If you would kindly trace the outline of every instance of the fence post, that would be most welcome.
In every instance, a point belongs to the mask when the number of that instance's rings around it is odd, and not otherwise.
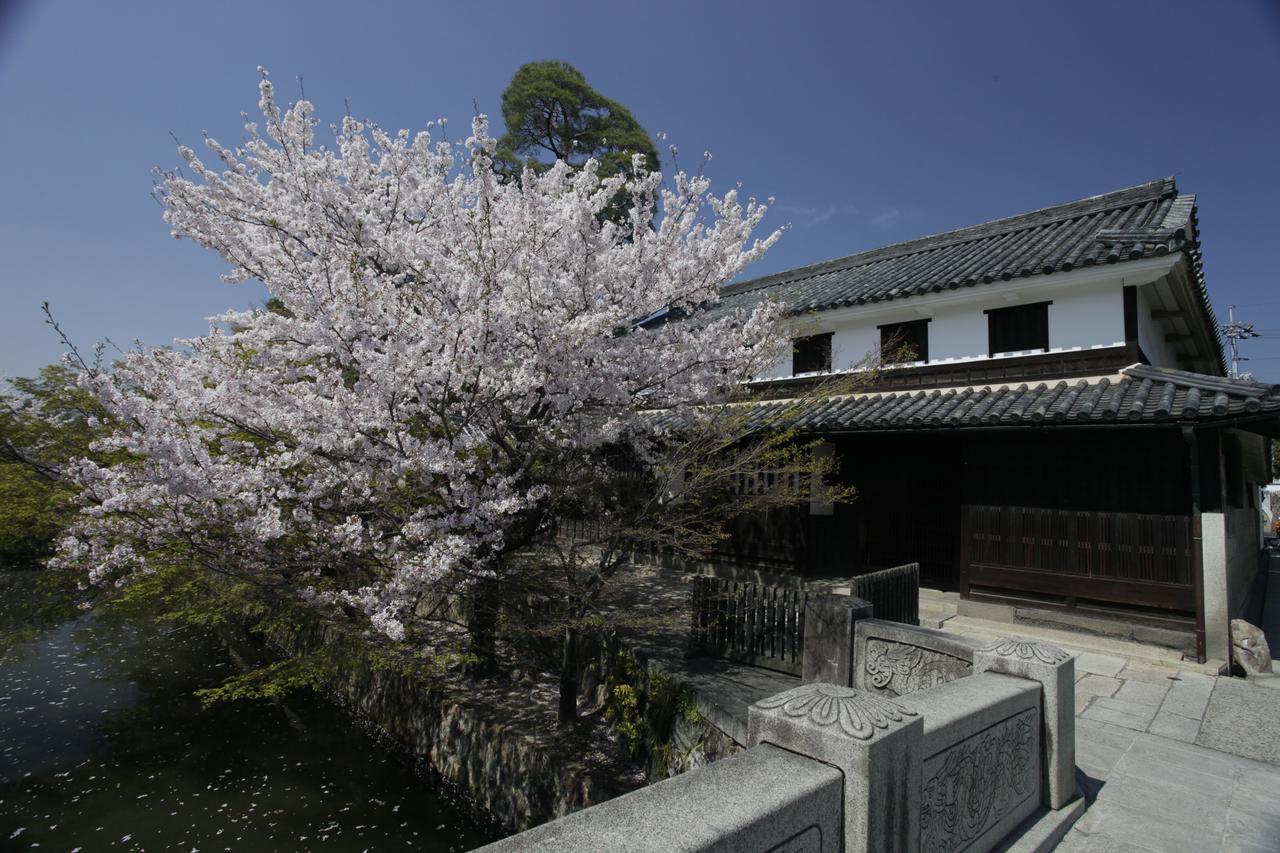
[[[834,766],[844,774],[843,850],[850,853],[913,853],[919,850],[922,786],[923,720],[916,710],[881,696],[831,684],[813,682],[756,702],[748,710],[748,747],[766,742]]]
[[[872,605],[865,600],[844,595],[821,594],[808,596],[805,605],[804,636],[802,640],[802,683],[823,682],[844,686],[852,685],[855,625],[858,620],[872,617]]]
[[[1042,732],[1045,804],[1052,809],[1061,809],[1075,795],[1074,657],[1052,645],[1000,638],[975,650],[973,661],[973,674],[990,671],[1037,681],[1042,685]]]

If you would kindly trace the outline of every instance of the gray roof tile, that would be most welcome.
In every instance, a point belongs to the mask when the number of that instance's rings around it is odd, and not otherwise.
[[[762,429],[782,421],[804,433],[951,428],[977,428],[1018,425],[1081,425],[1110,423],[1157,424],[1197,423],[1260,413],[1280,415],[1280,386],[1134,364],[1122,371],[1118,379],[1103,377],[1007,387],[960,388],[845,395],[809,402],[798,413],[791,407],[794,401],[776,400],[745,404],[753,407],[751,426]],[[676,426],[675,414],[658,413],[667,426]]]
[[[725,287],[720,303],[709,310],[713,314],[751,305],[763,298],[778,298],[791,315],[882,302],[1016,278],[1050,274],[1096,264],[1120,263],[1182,251],[1187,252],[1192,280],[1199,290],[1200,308],[1211,330],[1217,325],[1204,288],[1197,234],[1195,195],[1179,194],[1173,178],[1164,178],[1137,186],[761,277]],[[1214,335],[1219,363],[1221,359],[1220,343]]]

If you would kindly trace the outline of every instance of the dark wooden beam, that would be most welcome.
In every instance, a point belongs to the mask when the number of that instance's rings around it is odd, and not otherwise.
[[[936,363],[913,367],[897,368],[888,366],[876,373],[870,385],[860,381],[856,374],[850,374],[850,379],[859,391],[909,390],[1034,380],[1055,383],[1060,380],[1108,373],[1138,361],[1146,361],[1139,350],[1136,359],[1126,345],[1105,348],[992,359],[982,359],[954,364]],[[776,398],[793,396],[802,390],[831,380],[830,375],[792,378],[753,383],[746,386],[749,393],[758,398]]]
[[[1170,343],[1192,340],[1194,336],[1189,333],[1169,333],[1164,336],[1165,342]]]
[[[1181,309],[1152,309],[1151,314],[1152,318],[1156,320],[1169,319],[1175,319],[1184,316],[1185,312]]]
[[[1125,342],[1136,344],[1138,340],[1138,326],[1137,287],[1133,285],[1128,285],[1123,287],[1123,309]]]
[[[1191,502],[1191,561],[1194,603],[1196,610],[1196,652],[1198,660],[1203,663],[1206,659],[1205,610],[1204,605],[1203,570],[1203,541],[1199,460],[1200,456],[1196,433],[1192,427],[1184,426],[1181,430],[1188,449]]]

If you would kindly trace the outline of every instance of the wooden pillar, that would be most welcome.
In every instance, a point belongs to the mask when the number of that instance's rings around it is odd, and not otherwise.
[[[958,564],[956,574],[958,590],[963,598],[968,599],[970,595],[970,574],[969,570],[970,544],[972,534],[969,507],[969,484],[972,476],[970,443],[969,436],[959,436],[960,448],[961,468],[959,504],[959,533]]]
[[[1191,560],[1192,576],[1196,609],[1196,622],[1195,635],[1197,660],[1203,663],[1206,659],[1204,587],[1203,568],[1203,549],[1201,507],[1199,449],[1198,442],[1194,429],[1190,426],[1182,426],[1182,433],[1188,447],[1191,501]]]
[[[1138,322],[1137,287],[1132,285],[1125,285],[1122,290],[1123,298],[1123,310],[1126,356],[1130,363],[1147,363],[1147,359],[1143,356],[1139,345]]]

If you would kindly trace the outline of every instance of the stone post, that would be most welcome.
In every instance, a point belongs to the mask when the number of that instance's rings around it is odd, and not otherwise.
[[[1036,681],[1042,685],[1042,722],[1045,777],[1043,788],[1046,805],[1052,809],[1062,808],[1075,796],[1074,657],[1055,646],[1007,639],[1000,639],[974,650],[973,674],[988,671],[1002,673]]]
[[[872,617],[872,605],[864,600],[846,595],[821,594],[809,596],[806,602],[802,662],[802,683],[821,682],[846,686],[852,686],[855,627],[858,620]]]
[[[768,743],[834,766],[843,773],[843,850],[847,853],[917,853],[920,835],[923,718],[907,704],[845,686],[813,682],[761,700],[748,709],[748,746]]]

